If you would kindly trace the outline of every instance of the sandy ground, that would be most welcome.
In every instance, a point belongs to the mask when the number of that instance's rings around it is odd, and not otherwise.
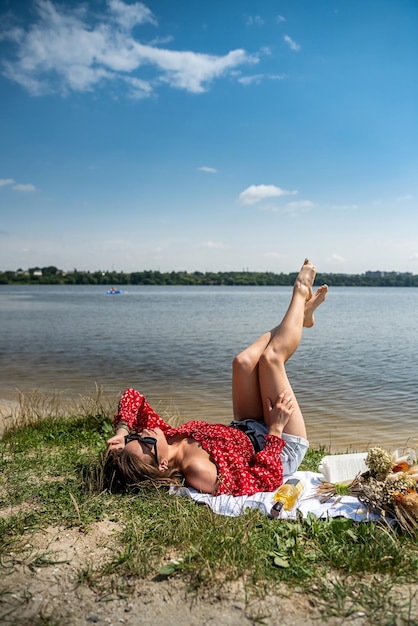
[[[243,582],[226,585],[216,591],[204,592],[199,595],[189,592],[185,583],[175,578],[161,580],[137,581],[129,580],[122,597],[110,591],[98,594],[86,584],[80,584],[80,578],[85,577],[91,568],[98,566],[109,558],[109,553],[114,547],[114,535],[118,528],[114,522],[104,521],[93,525],[87,534],[77,529],[66,530],[52,527],[27,539],[25,552],[11,553],[10,562],[3,564],[0,588],[0,623],[6,625],[63,624],[70,626],[85,626],[91,623],[111,625],[161,625],[171,624],[194,625],[244,626],[258,623],[288,626],[304,625],[309,626],[324,623],[318,610],[303,593],[283,593],[261,599],[248,597]],[[349,623],[355,625],[366,623],[360,614],[350,618]],[[41,565],[38,558],[46,554],[51,564]],[[342,624],[341,618],[326,624]],[[1,510],[0,515],[5,516],[13,511]]]

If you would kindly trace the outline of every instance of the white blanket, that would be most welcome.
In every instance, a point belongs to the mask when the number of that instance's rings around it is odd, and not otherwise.
[[[352,519],[356,521],[374,520],[379,519],[378,515],[370,514],[357,498],[348,496],[333,499],[323,505],[316,496],[316,490],[323,476],[318,473],[297,471],[292,477],[301,479],[304,489],[295,507],[290,511],[282,510],[279,517],[283,519],[295,519],[298,511],[306,518],[309,512],[319,518],[336,517],[340,516]],[[181,487],[172,489],[172,493],[189,496],[199,504],[206,504],[217,514],[228,516],[239,516],[247,509],[258,509],[268,516],[274,503],[274,492],[259,492],[250,496],[231,496],[227,495],[213,496],[201,493],[191,488]]]

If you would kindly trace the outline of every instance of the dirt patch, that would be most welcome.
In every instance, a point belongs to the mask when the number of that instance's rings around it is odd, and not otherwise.
[[[24,514],[29,512],[34,509],[30,504],[25,502],[21,504],[16,505],[12,505],[0,509],[0,519],[7,519],[11,517],[20,513]]]
[[[178,579],[139,581],[127,580],[125,589],[119,595],[110,589],[106,594],[96,592],[88,586],[89,572],[110,560],[110,551],[117,549],[115,535],[120,529],[116,523],[104,521],[93,525],[87,533],[74,529],[49,528],[25,539],[24,549],[10,554],[10,562],[3,563],[0,599],[0,622],[5,625],[63,624],[67,626],[110,625],[162,625],[171,624],[194,625],[245,626],[257,623],[291,626],[323,623],[318,607],[314,607],[306,594],[287,591],[261,599],[248,596],[242,581],[222,586],[222,589],[196,594],[189,591],[186,584]],[[361,616],[350,618],[350,624],[365,624]],[[327,623],[341,625],[341,619]]]

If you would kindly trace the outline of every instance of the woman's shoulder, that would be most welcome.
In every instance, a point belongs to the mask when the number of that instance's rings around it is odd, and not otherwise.
[[[188,485],[204,493],[214,493],[217,487],[218,473],[217,466],[211,461],[207,452],[195,441],[195,445],[188,445],[184,452],[182,468],[182,472]]]

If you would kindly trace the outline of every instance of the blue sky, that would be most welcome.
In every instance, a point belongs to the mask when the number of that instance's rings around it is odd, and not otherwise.
[[[306,255],[313,259],[320,271],[358,273],[370,270],[418,272],[418,2],[412,0],[268,0],[229,2],[222,0],[157,0],[144,3],[119,0],[80,2],[1,0],[0,11],[0,270],[52,265],[63,269],[106,270],[216,271],[241,270],[288,272],[297,270]]]

